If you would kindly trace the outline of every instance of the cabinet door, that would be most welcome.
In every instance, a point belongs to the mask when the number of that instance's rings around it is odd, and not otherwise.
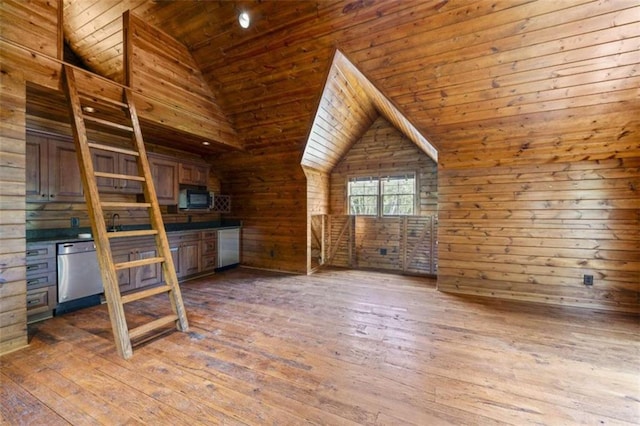
[[[180,163],[179,168],[179,183],[183,184],[187,184],[203,186],[207,186],[208,174],[208,167],[202,165],[187,163]]]
[[[136,157],[128,155],[122,154],[119,157],[119,173],[127,175],[136,176],[140,176],[138,169],[137,161]],[[120,180],[120,188],[122,192],[138,194],[143,192],[141,182],[128,180]]]
[[[160,283],[162,280],[161,269],[160,264],[152,264],[136,268],[136,288],[154,285]],[[155,249],[150,248],[148,249],[144,249],[137,252],[137,259],[144,259],[156,257],[157,253]]]
[[[113,152],[98,150],[93,150],[92,153],[93,164],[96,172],[118,173],[118,155]],[[100,192],[118,192],[118,183],[116,179],[100,177],[95,179]]]
[[[181,270],[184,276],[196,274],[200,271],[200,241],[192,241],[190,242],[185,242],[181,245],[180,250],[180,254]]]
[[[48,142],[46,138],[36,135],[32,135],[28,134],[26,142],[26,202],[43,202],[49,200],[48,193],[48,170],[47,166],[48,154]]]
[[[49,201],[68,202],[84,202],[83,190],[78,162],[74,144],[67,142],[54,140],[50,140],[48,149],[49,151],[49,165],[48,169],[49,175]]]
[[[116,271],[117,273],[117,278],[121,294],[122,293],[131,290],[135,289],[135,282],[131,278],[133,274],[130,273],[131,269],[121,269]],[[134,254],[128,250],[124,251],[115,252],[112,254],[113,262],[116,263],[121,263],[126,262],[133,259]]]
[[[159,158],[151,157],[150,156],[149,161],[154,184],[157,196],[158,203],[161,205],[168,205],[177,204],[178,198],[178,163],[174,161]]]
[[[207,271],[214,270],[217,266],[217,242],[215,237],[213,238],[209,238],[201,240],[201,271]],[[204,238],[210,235],[216,235],[216,232],[206,232],[206,231],[202,233]]]

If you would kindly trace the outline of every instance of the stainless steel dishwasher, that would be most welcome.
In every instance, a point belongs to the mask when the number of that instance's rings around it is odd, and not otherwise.
[[[57,248],[58,301],[56,313],[61,313],[100,303],[100,294],[104,291],[94,243],[93,240],[65,243],[58,243]]]

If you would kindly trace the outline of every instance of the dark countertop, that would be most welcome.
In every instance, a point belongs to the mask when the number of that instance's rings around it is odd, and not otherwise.
[[[62,228],[34,230],[27,230],[26,235],[26,239],[28,243],[37,242],[70,242],[88,240],[77,236],[82,233],[91,233],[91,229],[86,227],[80,227],[78,228]],[[197,230],[212,229],[237,228],[242,226],[241,221],[227,220],[221,221],[198,222],[182,223],[165,223],[165,228],[166,232],[173,232]],[[150,229],[150,225],[122,225],[121,231]]]

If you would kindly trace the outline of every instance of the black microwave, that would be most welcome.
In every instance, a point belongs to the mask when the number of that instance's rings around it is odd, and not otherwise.
[[[179,200],[178,207],[181,209],[209,209],[211,204],[211,198],[210,194],[207,190],[191,189],[181,189],[179,193]]]

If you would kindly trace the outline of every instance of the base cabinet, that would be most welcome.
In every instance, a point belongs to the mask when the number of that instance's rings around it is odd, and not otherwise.
[[[57,279],[56,246],[54,243],[28,243],[26,250],[26,270],[27,292],[27,322],[29,323],[49,318],[53,316],[53,312],[57,304]]]
[[[162,283],[161,264],[152,264],[134,268],[121,269],[117,271],[118,282],[121,293]],[[114,263],[119,263],[149,258],[158,256],[153,239],[147,238],[134,241],[132,240],[125,243],[114,244],[112,251],[112,256]]]
[[[176,273],[178,279],[179,279],[200,273],[200,232],[195,231],[193,232],[177,232],[168,234],[168,239]]]
[[[176,273],[179,280],[201,274],[212,273],[218,268],[240,263],[240,228],[227,228],[218,230],[213,228],[199,231],[175,232],[167,233]]]
[[[202,231],[201,236],[201,264],[202,272],[209,272],[214,271],[217,266],[217,231],[211,230],[206,231]]]

